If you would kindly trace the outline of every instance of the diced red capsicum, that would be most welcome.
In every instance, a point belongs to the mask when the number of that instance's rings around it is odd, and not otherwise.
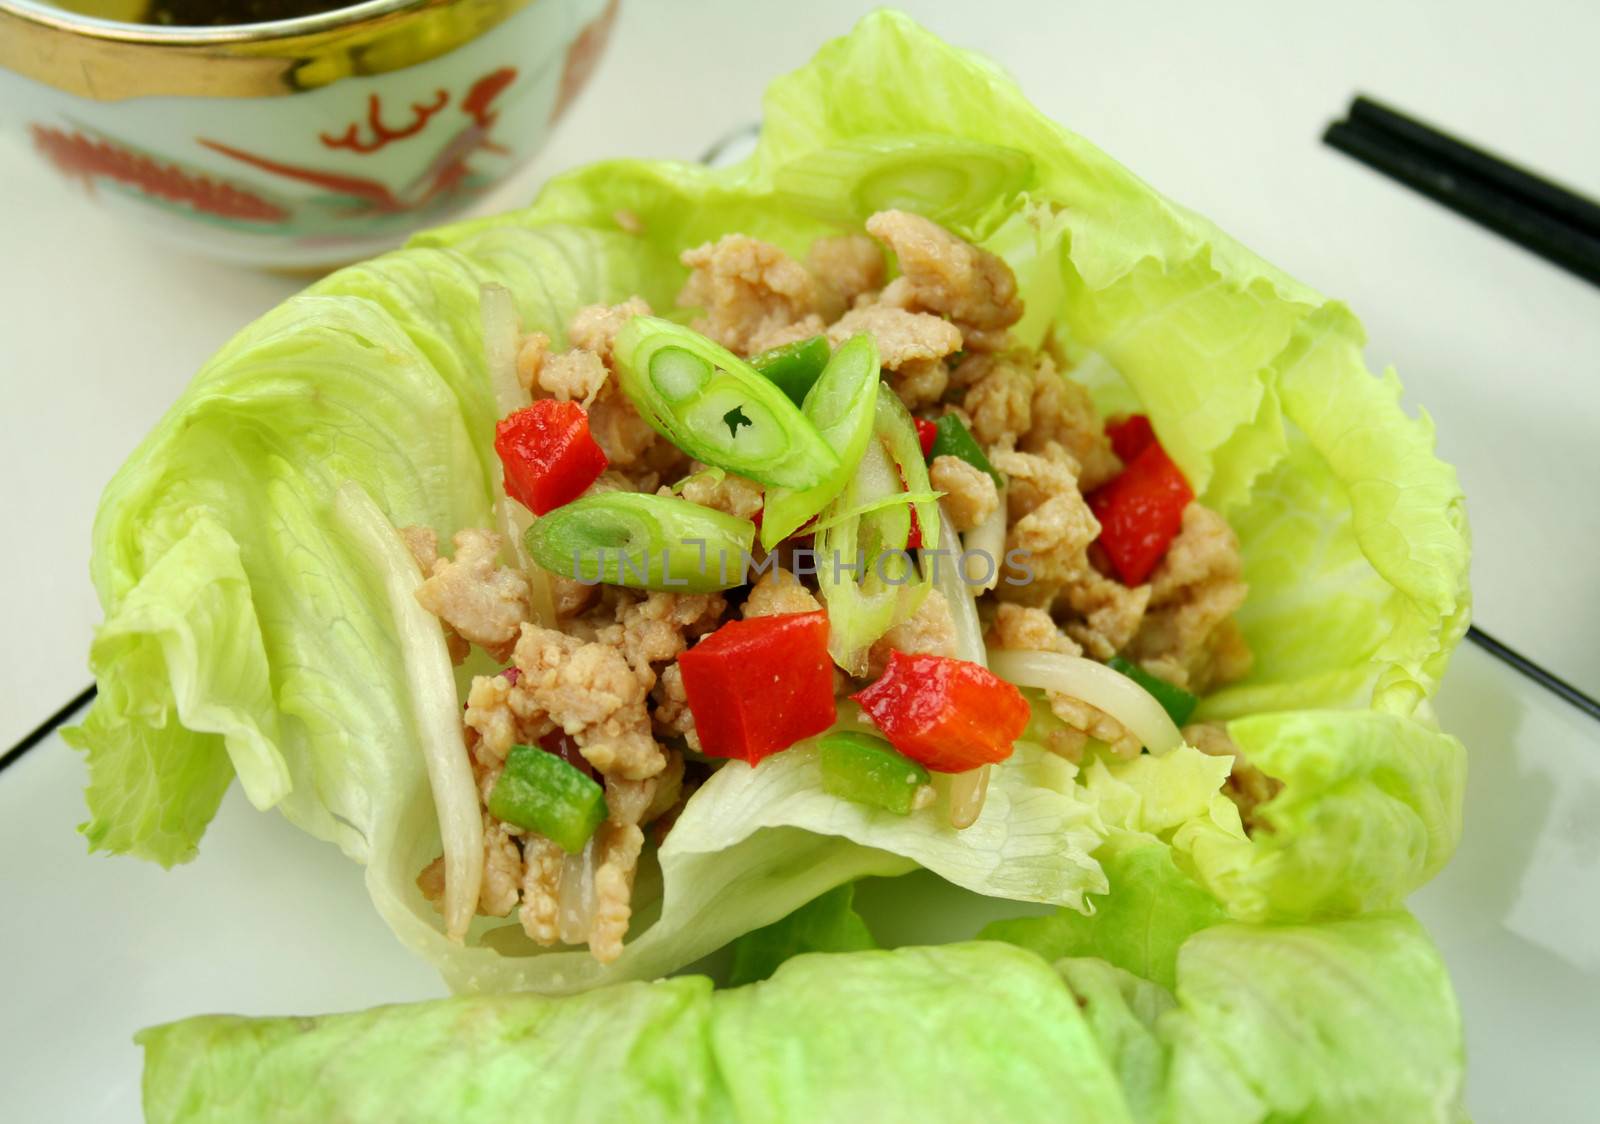
[[[975,663],[943,656],[907,653],[892,651],[885,672],[876,682],[852,696],[899,752],[935,771],[955,773],[1002,761],[1011,755],[1014,741],[1024,732],[1030,717],[1030,706],[1016,687]]]
[[[1113,419],[1107,422],[1105,430],[1116,456],[1126,464],[1130,462],[1149,446],[1157,442],[1150,421],[1146,415],[1136,414]]]
[[[1122,472],[1086,498],[1089,506],[1101,526],[1099,541],[1119,579],[1128,586],[1139,585],[1149,577],[1182,527],[1183,511],[1195,497],[1185,477],[1157,443],[1152,442],[1129,461]]]
[[[910,510],[910,524],[906,546],[906,550],[918,550],[923,546],[922,531],[916,510],[913,506]]]
[[[579,403],[542,399],[505,417],[497,425],[494,445],[503,467],[506,494],[540,516],[579,497],[606,468],[608,459],[590,434],[587,415]]]
[[[923,456],[925,460],[930,457],[938,434],[937,423],[916,417],[914,421]]]
[[[836,717],[826,612],[819,611],[736,620],[723,625],[678,658],[684,689],[703,752],[710,756],[742,759],[751,764],[831,727]]]
[[[905,549],[909,551],[921,549],[923,545],[922,529],[915,505],[907,505],[910,517],[908,534]],[[920,419],[914,419],[925,460],[932,446],[932,440],[928,435],[929,430],[937,435],[937,427]],[[902,487],[906,486],[905,476],[902,472],[900,476]]]

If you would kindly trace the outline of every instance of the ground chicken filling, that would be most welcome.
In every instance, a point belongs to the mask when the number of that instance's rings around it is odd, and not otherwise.
[[[1086,390],[1047,353],[1023,350],[1010,335],[1024,308],[1006,263],[915,214],[886,210],[869,218],[865,233],[819,240],[802,263],[774,245],[735,233],[682,253],[690,275],[678,299],[698,332],[742,357],[822,335],[833,348],[862,332],[875,339],[883,382],[923,424],[953,415],[987,458],[993,474],[958,455],[931,456],[928,471],[949,528],[965,535],[992,524],[1006,551],[1003,571],[1028,570],[1027,582],[996,581],[976,598],[988,648],[1060,653],[1103,661],[1119,656],[1180,689],[1200,696],[1246,674],[1251,657],[1233,617],[1246,597],[1237,538],[1222,516],[1192,501],[1182,511],[1181,526],[1148,576],[1134,585],[1120,580],[1101,543],[1102,527],[1087,498],[1124,469]],[[557,619],[536,620],[528,580],[501,534],[480,528],[455,532],[447,555],[430,528],[404,528],[402,532],[424,576],[417,600],[439,619],[458,664],[477,646],[505,669],[472,679],[462,719],[484,819],[484,868],[478,912],[516,920],[533,943],[584,945],[603,963],[619,957],[629,928],[633,882],[648,842],[659,843],[693,791],[719,762],[704,757],[679,657],[723,624],[823,610],[815,583],[784,568],[784,546],[750,585],[711,593],[650,591],[582,582],[558,573],[532,575],[549,588]],[[670,494],[739,519],[758,520],[766,502],[762,484],[698,463],[657,432],[622,390],[613,346],[625,323],[652,310],[637,296],[619,305],[584,308],[572,319],[563,351],[542,333],[523,338],[515,376],[531,397],[580,405],[607,466],[586,491]],[[514,745],[538,745],[604,787],[604,817],[578,852],[491,814],[488,803]],[[882,675],[894,654],[955,657],[958,637],[949,601],[935,588],[870,646],[864,680],[832,670],[836,694],[849,694]],[[1080,698],[1048,691],[1043,699],[1058,720],[1047,747],[1075,761],[1094,743],[1120,758],[1139,754],[1142,742],[1115,718]],[[1244,761],[1219,725],[1187,727],[1186,740],[1236,761],[1227,789],[1249,826],[1280,785]],[[445,888],[442,858],[421,873],[418,886],[437,903]]]

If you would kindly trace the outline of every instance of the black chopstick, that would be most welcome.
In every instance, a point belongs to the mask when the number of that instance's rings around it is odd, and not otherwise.
[[[1362,96],[1353,101],[1346,120],[1330,124],[1323,137],[1327,144],[1594,284],[1600,284],[1600,205],[1554,183],[1515,166]]]
[[[18,760],[71,718],[96,697],[98,684],[92,683],[75,696],[7,751],[0,755],[0,771]]]
[[[1591,718],[1600,720],[1600,701],[1584,692],[1472,624],[1467,631],[1467,637],[1490,655],[1500,660],[1534,682],[1548,690]]]
[[[1561,186],[1364,96],[1357,95],[1352,102],[1347,115],[1352,123],[1385,132],[1446,164],[1589,234],[1600,237],[1600,205]]]

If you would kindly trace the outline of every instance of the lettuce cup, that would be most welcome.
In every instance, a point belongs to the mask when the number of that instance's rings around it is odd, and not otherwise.
[[[429,231],[403,250],[334,273],[246,328],[212,360],[109,485],[95,526],[93,576],[107,614],[90,656],[101,694],[72,741],[87,753],[90,846],[172,864],[191,858],[229,783],[366,866],[368,891],[392,929],[461,991],[574,992],[666,975],[856,879],[924,868],[968,892],[1061,908],[1008,938],[1059,957],[1094,955],[1169,989],[1227,941],[1272,942],[1268,924],[1380,943],[1384,924],[1432,957],[1409,920],[1386,915],[1447,862],[1459,835],[1465,752],[1435,725],[1427,702],[1468,622],[1468,531],[1455,471],[1435,457],[1431,422],[1403,411],[1396,377],[1368,373],[1355,316],[1274,268],[1037,112],[993,65],[880,13],[768,89],[758,150],[734,167],[619,160],[562,175],[527,210]],[[1132,902],[1180,903],[1151,960],[1133,962]],[[870,549],[894,558],[876,571],[825,572]],[[993,567],[938,566],[935,551],[958,544]]]

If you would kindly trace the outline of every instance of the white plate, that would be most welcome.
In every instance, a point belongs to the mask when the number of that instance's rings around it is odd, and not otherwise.
[[[0,1121],[136,1121],[141,1057],[130,1038],[141,1026],[203,1012],[318,1013],[443,995],[432,971],[403,951],[369,905],[357,867],[274,816],[254,813],[236,791],[229,796],[193,864],[168,872],[138,861],[89,856],[72,827],[83,817],[81,761],[55,736],[0,773],[0,868],[6,906],[0,913],[0,957],[9,975],[0,1016],[0,1050],[8,1074],[0,1087]],[[1600,1098],[1600,945],[1593,936],[1600,923],[1600,725],[1469,645],[1462,646],[1438,702],[1441,720],[1472,749],[1465,839],[1453,864],[1413,901],[1452,968],[1467,1022],[1470,1108],[1479,1120],[1591,1120]],[[898,908],[871,911],[885,941],[958,939],[1021,907],[935,895],[914,881],[893,890]]]

